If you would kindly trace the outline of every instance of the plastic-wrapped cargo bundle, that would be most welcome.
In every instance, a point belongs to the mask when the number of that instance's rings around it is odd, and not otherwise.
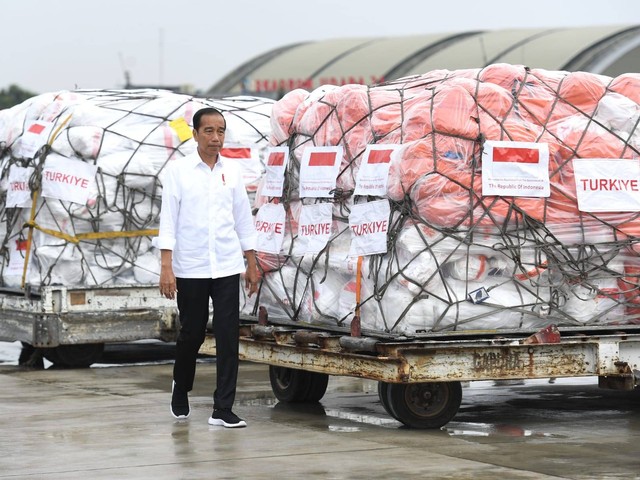
[[[227,122],[226,148],[220,153],[243,163],[246,188],[253,195],[264,170],[262,156],[269,139],[271,110],[274,100],[246,96],[206,99],[160,90],[76,90],[39,95],[0,113],[0,262],[1,286],[17,287],[24,282],[33,285],[73,285],[148,284],[158,282],[160,253],[151,245],[151,237],[157,234],[161,198],[163,169],[167,162],[176,161],[195,150],[191,132],[193,115],[198,109],[210,106],[222,111]]]
[[[390,334],[416,334],[455,330],[534,329],[553,323],[565,326],[595,326],[635,323],[640,312],[640,224],[639,203],[626,204],[616,196],[611,205],[579,208],[581,196],[576,187],[594,182],[601,187],[626,185],[637,196],[640,154],[640,107],[637,96],[640,74],[627,74],[614,78],[581,72],[548,71],[498,63],[481,69],[435,71],[375,86],[347,85],[342,87],[324,86],[312,92],[294,90],[273,105],[271,145],[290,148],[282,197],[263,195],[259,186],[256,207],[271,203],[283,204],[287,213],[285,235],[281,252],[260,253],[266,288],[278,277],[280,296],[258,299],[259,303],[276,304],[278,311],[299,322],[346,326],[352,320],[358,299],[363,329]],[[390,203],[386,252],[365,255],[359,272],[350,246],[355,234],[348,221],[355,208],[382,200]],[[342,156],[331,195],[312,197],[301,190],[310,152],[322,147],[341,147]],[[333,205],[331,237],[322,250],[301,256],[295,249],[302,236],[298,228],[300,212],[305,206],[326,203]],[[372,146],[393,146],[384,193],[358,190],[358,176]],[[630,178],[608,179],[609,183],[582,179],[583,166],[609,159],[630,173]],[[513,152],[523,146],[534,152],[536,165],[510,170]],[[323,282],[343,282],[339,297],[324,303]],[[523,185],[542,192],[512,192],[526,168],[536,168]],[[525,155],[516,162],[534,162]],[[495,189],[507,188],[508,196]]]

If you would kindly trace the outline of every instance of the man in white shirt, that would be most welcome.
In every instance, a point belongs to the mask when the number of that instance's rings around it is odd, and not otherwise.
[[[177,298],[180,322],[173,373],[171,412],[175,418],[186,419],[190,414],[188,392],[192,390],[195,375],[197,354],[204,340],[209,316],[209,298],[213,303],[214,314],[213,327],[216,342],[216,357],[217,379],[213,398],[214,410],[208,424],[229,427],[244,427],[247,423],[231,412],[235,398],[238,367],[240,273],[245,272],[245,284],[250,296],[256,292],[259,278],[255,256],[256,236],[249,201],[242,179],[241,167],[230,160],[222,159],[219,155],[224,143],[226,122],[221,112],[213,108],[204,108],[195,113],[193,120],[193,135],[197,145],[197,151],[183,158],[169,162],[165,170],[159,233],[156,244],[161,251],[160,293],[168,299]]]

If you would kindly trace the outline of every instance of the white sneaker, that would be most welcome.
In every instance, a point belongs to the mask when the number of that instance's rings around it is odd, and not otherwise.
[[[189,403],[188,398],[188,394],[175,389],[175,380],[172,383],[172,397],[170,405],[170,412],[174,418],[183,420],[189,417],[191,412]]]
[[[246,427],[247,423],[236,415],[229,409],[218,409],[214,410],[212,416],[209,418],[208,423],[210,425],[223,426],[227,428],[237,428]]]

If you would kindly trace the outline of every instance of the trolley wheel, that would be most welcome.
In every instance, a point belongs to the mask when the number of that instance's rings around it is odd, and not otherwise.
[[[462,390],[460,382],[430,382],[426,383],[400,384],[387,384],[387,397],[391,414],[402,423],[410,428],[423,429],[435,429],[444,426],[455,416],[460,406],[462,398]]]
[[[399,420],[397,416],[393,411],[389,402],[388,389],[390,383],[379,381],[378,384],[378,394],[380,402],[384,408],[388,415],[392,417],[397,420]]]
[[[320,401],[323,397],[326,392],[328,384],[329,379],[329,375],[315,372],[305,372],[310,376],[310,380],[309,389],[307,393],[304,401],[310,403],[315,403]]]
[[[63,345],[52,348],[43,348],[42,351],[45,358],[52,362],[56,366],[72,368],[86,368],[100,359],[104,350],[104,343],[97,343],[95,344],[85,344]]]
[[[325,374],[269,365],[269,375],[272,389],[277,399],[284,402],[318,402],[324,395],[327,388],[329,376]]]
[[[18,362],[19,365],[31,368],[36,368],[43,369],[44,365],[42,349],[36,348],[29,344],[25,342],[21,342],[22,346]]]

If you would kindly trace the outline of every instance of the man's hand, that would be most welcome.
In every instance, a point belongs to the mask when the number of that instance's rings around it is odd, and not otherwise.
[[[259,274],[258,269],[254,266],[248,266],[246,271],[245,278],[245,287],[248,291],[248,296],[250,297],[257,292],[258,288],[259,280]]]
[[[175,274],[173,272],[171,260],[172,252],[169,250],[161,250],[161,266],[159,286],[161,295],[172,300],[174,299],[177,291]]]
[[[258,284],[260,279],[260,275],[257,267],[257,263],[254,250],[249,250],[244,252],[245,257],[247,261],[247,265],[245,277],[245,287],[248,291],[248,296],[250,297],[257,292],[258,288]]]

